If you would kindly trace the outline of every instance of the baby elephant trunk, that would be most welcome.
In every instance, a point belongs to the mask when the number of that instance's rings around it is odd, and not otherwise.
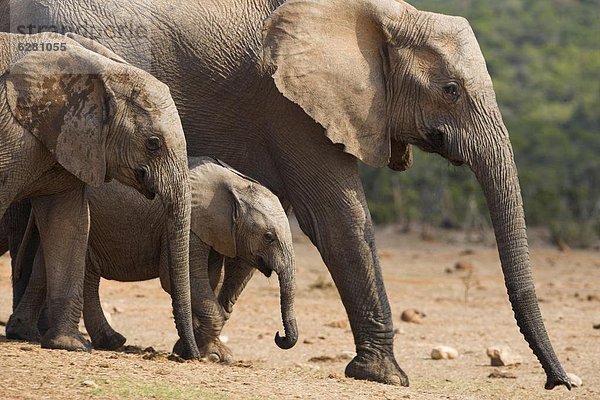
[[[282,271],[278,272],[278,275],[280,287],[280,296],[282,319],[284,327],[285,336],[280,336],[278,331],[275,336],[275,342],[280,349],[290,349],[295,345],[298,339],[298,332],[294,309],[295,287],[295,282],[294,269],[292,265],[292,268],[287,268]]]

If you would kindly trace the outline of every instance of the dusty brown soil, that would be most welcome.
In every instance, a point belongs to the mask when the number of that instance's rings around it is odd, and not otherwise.
[[[283,352],[273,343],[273,335],[280,327],[277,280],[256,275],[242,296],[224,332],[237,361],[233,366],[169,361],[165,355],[152,353],[135,354],[97,351],[87,354],[40,349],[38,344],[5,341],[4,328],[0,327],[0,396],[4,399],[109,399],[132,398],[184,399],[191,398],[222,399],[403,399],[600,399],[600,331],[592,328],[600,322],[600,251],[575,251],[563,252],[544,246],[533,247],[531,251],[540,304],[554,346],[566,370],[583,378],[583,386],[569,392],[561,387],[549,392],[543,389],[544,374],[516,327],[504,288],[497,253],[493,246],[467,244],[438,237],[436,241],[422,241],[418,235],[397,234],[391,227],[378,231],[378,245],[397,332],[395,344],[396,358],[412,380],[409,388],[396,387],[344,378],[344,368],[353,349],[352,337],[343,307],[319,256],[306,237],[296,231],[295,238],[298,272],[297,312],[301,338],[295,348]],[[137,283],[102,282],[101,293],[105,308],[111,315],[114,327],[128,338],[128,344],[163,351],[170,350],[176,337],[168,296],[163,293],[157,280]],[[506,344],[523,357],[523,365],[507,368],[491,367],[485,349],[494,344]],[[10,311],[10,274],[7,256],[0,259],[0,320],[7,321]],[[460,354],[459,359],[436,361],[430,359],[431,348],[440,344],[456,347]],[[415,308],[427,314],[421,324],[400,322],[400,313],[406,308]],[[474,266],[473,275],[452,269],[457,261],[467,261]],[[495,371],[506,371],[516,377],[512,379],[487,377]],[[465,303],[465,290],[468,285],[468,297]]]

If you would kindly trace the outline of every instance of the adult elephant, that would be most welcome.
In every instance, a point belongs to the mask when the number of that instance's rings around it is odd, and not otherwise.
[[[520,190],[510,142],[497,105],[485,62],[469,24],[464,19],[419,11],[404,2],[392,0],[185,0],[179,2],[134,0],[19,0],[1,15],[11,15],[2,28],[31,33],[41,29],[67,29],[90,35],[135,64],[147,69],[170,86],[182,118],[187,137],[189,154],[216,156],[271,188],[285,203],[292,205],[301,227],[318,248],[336,284],[351,322],[357,353],[346,369],[347,376],[407,386],[409,381],[394,359],[392,319],[376,251],[372,223],[357,169],[357,159],[371,166],[405,170],[411,163],[410,144],[441,155],[455,164],[465,163],[475,172],[489,204],[508,292],[520,328],[547,373],[546,388],[570,384],[550,344],[536,300],[531,273]]]

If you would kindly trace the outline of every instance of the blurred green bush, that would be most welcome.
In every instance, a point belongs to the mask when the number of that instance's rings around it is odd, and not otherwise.
[[[494,2],[475,0],[416,0],[410,2],[419,9],[466,17],[471,23],[487,61],[505,123],[510,133],[520,174],[527,220],[530,225],[548,227],[572,246],[586,245],[586,241],[575,240],[571,233],[566,232],[568,226],[586,223],[595,235],[600,235],[600,0],[509,0]],[[360,167],[373,218],[376,223],[403,223],[422,222],[440,226],[465,228],[488,223],[487,209],[474,177],[466,167],[455,168],[438,156],[423,153],[417,150],[413,167],[404,173]]]

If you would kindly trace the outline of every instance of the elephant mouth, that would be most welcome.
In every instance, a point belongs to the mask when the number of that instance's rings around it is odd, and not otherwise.
[[[136,179],[140,186],[138,189],[138,191],[151,201],[156,197],[156,190],[153,183],[151,181],[149,168],[145,164],[140,166],[136,167],[134,171]]]
[[[256,267],[265,277],[269,278],[272,274],[273,270],[267,267],[266,263],[262,257],[258,256],[256,258]]]

